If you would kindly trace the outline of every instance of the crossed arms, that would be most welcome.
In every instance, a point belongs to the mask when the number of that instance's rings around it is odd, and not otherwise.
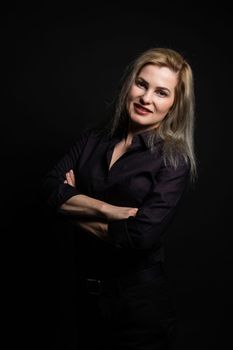
[[[60,210],[75,217],[73,223],[79,226],[89,233],[96,236],[100,239],[109,240],[108,231],[108,222],[113,221],[119,220],[126,219],[130,216],[135,217],[139,208],[115,206],[103,201],[95,199],[85,195],[79,194],[74,196],[73,196],[61,205]],[[66,180],[63,182],[73,187],[77,187],[77,179],[75,179],[74,173],[72,169],[66,173]]]

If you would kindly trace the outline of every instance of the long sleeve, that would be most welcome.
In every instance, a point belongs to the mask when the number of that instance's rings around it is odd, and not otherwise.
[[[157,175],[154,187],[144,201],[137,213],[136,217],[130,216],[129,218],[117,221],[110,222],[108,228],[108,233],[112,240],[114,245],[120,248],[125,248],[147,250],[160,245],[161,235],[174,214],[174,211],[183,193],[187,183],[189,168],[186,164],[182,163],[177,169],[163,166]]]
[[[77,165],[81,156],[83,150],[87,142],[90,131],[86,130],[80,134],[76,142],[70,149],[66,155],[56,164],[52,170],[48,172],[44,178],[42,186],[43,194],[48,205],[56,210],[63,203],[73,196],[81,193],[78,189],[69,185],[64,183],[65,175],[70,169],[74,169]]]

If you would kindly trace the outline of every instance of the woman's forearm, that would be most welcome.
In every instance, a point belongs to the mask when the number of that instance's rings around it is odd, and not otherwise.
[[[80,194],[70,198],[66,202],[61,205],[60,209],[66,213],[80,217],[100,218],[108,221],[125,219],[131,216],[135,216],[139,208],[126,207],[116,206],[100,200],[84,195]]]
[[[61,205],[60,209],[66,213],[77,216],[84,217],[88,217],[105,218],[103,212],[103,210],[104,202],[88,196],[80,194],[74,196],[69,199],[64,203]]]

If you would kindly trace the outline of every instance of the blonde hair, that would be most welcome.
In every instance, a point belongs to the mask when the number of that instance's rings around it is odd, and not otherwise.
[[[190,164],[190,171],[191,179],[194,180],[197,174],[194,147],[194,95],[193,76],[191,67],[178,52],[168,48],[153,48],[144,52],[135,59],[127,68],[123,77],[120,91],[115,104],[115,108],[113,118],[111,122],[110,133],[111,137],[119,128],[123,127],[127,128],[129,117],[126,110],[127,96],[132,85],[143,67],[148,64],[153,64],[159,66],[167,67],[178,74],[178,82],[175,91],[175,100],[172,107],[160,124],[158,128],[152,130],[148,142],[148,146],[154,151],[154,141],[159,135],[164,142],[163,151],[164,162],[176,168],[179,162],[181,155],[185,161]]]

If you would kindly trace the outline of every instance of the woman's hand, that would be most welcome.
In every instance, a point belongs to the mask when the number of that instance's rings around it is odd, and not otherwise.
[[[68,184],[73,187],[76,187],[76,181],[73,170],[72,168],[70,171],[66,173],[66,180],[64,180],[64,183]]]
[[[139,208],[127,207],[115,206],[104,202],[102,210],[104,216],[107,221],[111,221],[118,220],[126,219],[130,216],[131,216],[135,217],[137,213],[138,209]]]

